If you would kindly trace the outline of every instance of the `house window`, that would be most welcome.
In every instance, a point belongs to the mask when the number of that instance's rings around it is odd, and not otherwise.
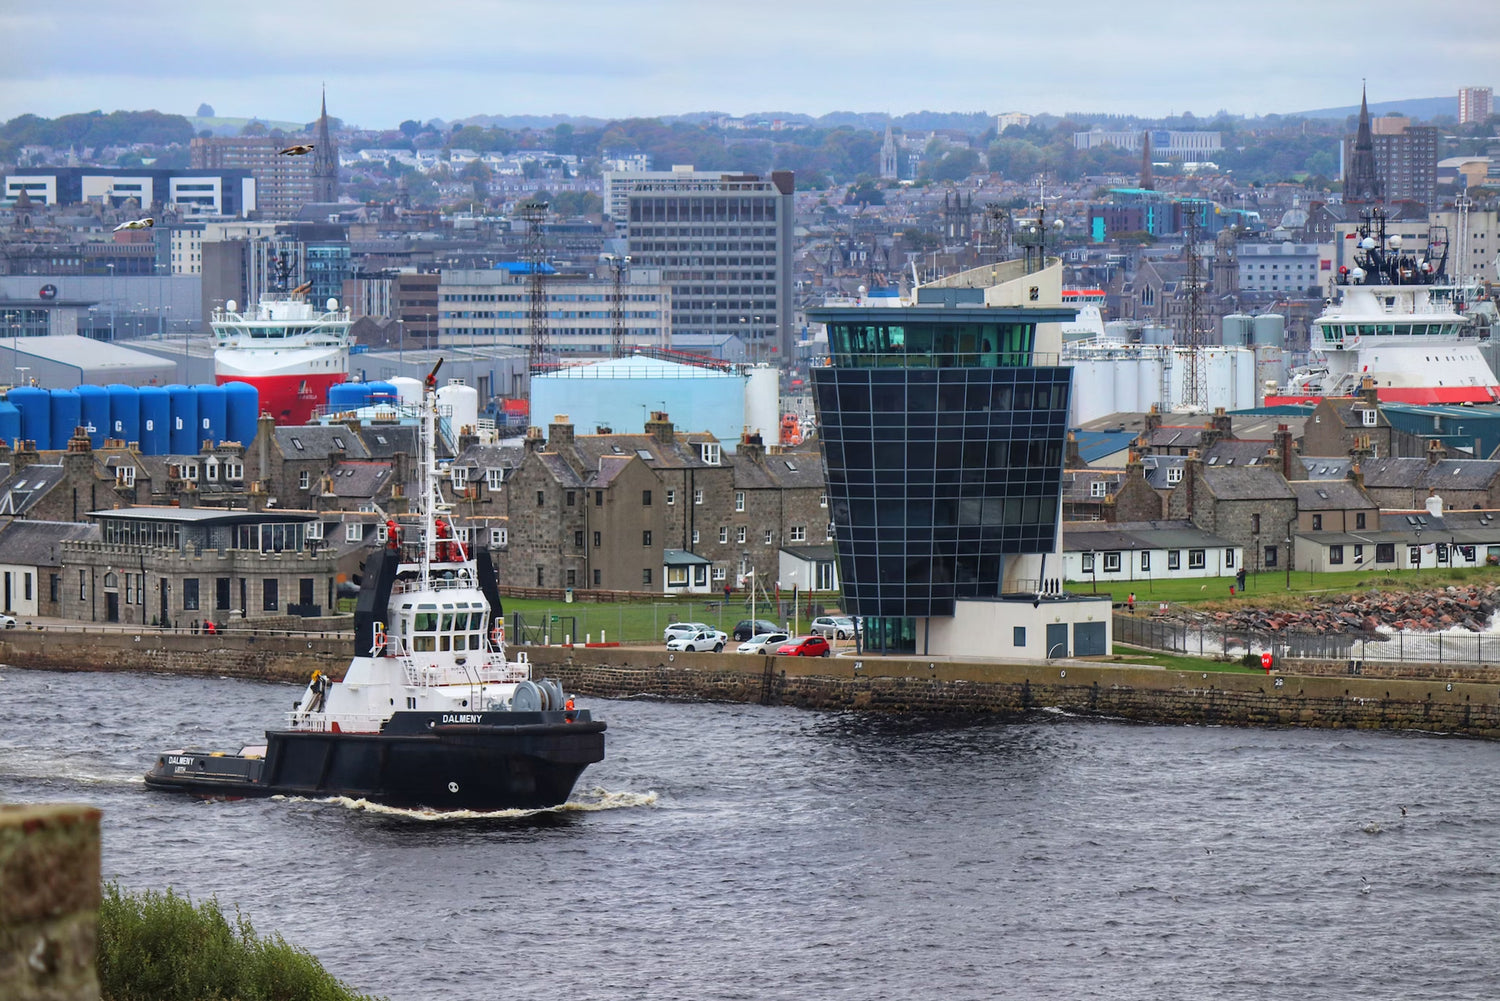
[[[827,495],[820,495],[819,502],[819,507],[826,509],[828,504],[827,499]]]
[[[200,601],[199,578],[185,578],[182,582],[181,592],[182,590],[183,610],[188,611],[198,610]]]
[[[695,505],[699,505],[703,504],[703,490],[700,488],[694,490],[693,501]]]
[[[576,491],[570,491],[565,491],[565,505],[569,507],[575,506],[576,500]]]
[[[1353,561],[1356,566],[1361,565],[1364,561],[1364,546],[1361,544],[1356,544],[1353,549]]]
[[[700,538],[699,530],[693,529],[691,535],[691,543],[695,546],[699,544]]]
[[[747,528],[744,526],[738,526],[736,529],[736,542],[740,544],[746,543],[747,539]]]
[[[722,525],[719,529],[719,540],[720,544],[728,544],[728,528]]]
[[[835,540],[835,528],[834,523],[830,521],[826,529],[825,536],[825,541],[831,542]]]
[[[643,547],[652,547],[652,533],[649,529],[642,532],[642,543]]]
[[[1086,573],[1093,573],[1095,570],[1095,555],[1092,553],[1084,553],[1081,557],[1081,572]]]
[[[1274,568],[1278,566],[1278,547],[1273,545],[1264,547],[1263,561],[1265,568]]]
[[[602,544],[602,533],[596,530],[593,534],[593,544],[594,548],[600,548]]]
[[[541,507],[545,505],[545,493],[542,489],[535,492],[536,502],[536,506]]]
[[[566,579],[565,583],[567,587],[572,587],[576,586],[576,569],[568,569],[566,572]]]
[[[537,565],[535,568],[536,572],[536,586],[540,587],[544,586],[544,572],[545,568],[541,565]]]
[[[1322,514],[1312,514],[1312,530],[1317,531],[1323,530]]]
[[[652,571],[649,567],[642,570],[642,583],[644,587],[652,587]]]
[[[773,529],[767,528],[764,532],[763,541],[765,545],[771,545],[773,541]]]
[[[1181,550],[1169,550],[1167,555],[1168,557],[1168,570],[1179,570],[1181,567]]]
[[[310,489],[310,472],[305,470],[298,473],[298,488],[303,491]]]
[[[507,545],[507,530],[502,528],[492,528],[490,531],[490,545],[496,547],[502,547]]]
[[[1105,552],[1103,558],[1103,568],[1105,573],[1114,572],[1119,572],[1122,564],[1121,553],[1117,551],[1115,552]]]
[[[1206,550],[1200,549],[1191,549],[1188,554],[1188,565],[1189,569],[1204,569],[1206,566]]]
[[[381,523],[376,526],[377,531],[376,533],[377,541],[383,544],[388,541],[388,527],[383,523]]]
[[[49,600],[54,604],[60,603],[60,590],[61,574],[49,574]]]
[[[1023,626],[1015,626],[1013,629],[1013,647],[1024,647],[1026,644],[1026,628]]]
[[[712,573],[712,577],[715,582],[721,582],[727,580],[727,573],[726,568],[719,566],[714,566]]]
[[[1225,567],[1232,569],[1235,565],[1235,550],[1232,548],[1226,548],[1225,553]]]
[[[184,478],[190,481],[196,481],[198,478],[198,467],[194,464],[186,464],[183,468]]]
[[[666,583],[668,587],[686,587],[689,582],[689,575],[687,566],[669,566],[666,570]]]
[[[1356,529],[1366,529],[1366,512],[1356,512],[1355,517]]]
[[[720,465],[721,447],[718,443],[701,443],[701,456],[704,463],[710,465]]]
[[[745,508],[745,494],[742,492],[735,492],[734,497],[734,510],[737,512],[744,512]]]
[[[1150,551],[1140,551],[1140,571],[1148,571],[1151,569],[1150,562]]]
[[[795,542],[801,542],[806,540],[805,526],[795,525],[790,527],[790,541]]]
[[[652,505],[652,491],[648,489],[642,491],[642,505],[648,507]]]
[[[1362,418],[1363,426],[1372,427],[1377,425],[1377,411],[1370,409],[1362,410]]]
[[[602,507],[603,499],[604,495],[602,490],[600,490],[595,492],[595,507]]]
[[[227,480],[239,480],[243,478],[243,465],[239,463],[232,463],[226,462],[224,469],[224,478]]]
[[[486,484],[490,491],[498,491],[502,488],[504,477],[504,470],[497,468],[486,469]]]
[[[1411,545],[1409,548],[1409,566],[1415,567],[1420,565],[1422,554],[1420,545]]]
[[[464,490],[467,485],[467,467],[453,466],[450,471],[452,485],[455,490]]]
[[[593,570],[593,585],[596,589],[602,587],[602,571],[597,568]]]
[[[1170,485],[1181,482],[1183,470],[1181,466],[1174,465],[1168,467],[1166,471],[1166,482]]]
[[[1449,547],[1445,544],[1439,544],[1435,547],[1437,563],[1448,563],[1450,559],[1450,554]]]
[[[364,532],[364,524],[360,522],[349,522],[345,524],[346,536],[346,541],[353,542],[362,541]]]
[[[1259,534],[1261,530],[1260,514],[1256,513],[1252,513],[1251,520],[1251,528],[1252,534]]]
[[[1089,487],[1089,496],[1096,499],[1106,497],[1107,491],[1107,484],[1102,480],[1095,480],[1090,482]]]
[[[268,578],[263,581],[263,611],[276,611],[279,607],[279,597],[278,580],[274,578]]]
[[[669,489],[665,491],[665,501],[666,505],[671,506],[675,505],[675,499],[676,491],[673,489]]]
[[[574,535],[574,548],[584,548],[584,536],[585,534],[583,530],[575,530]]]
[[[321,540],[323,537],[323,523],[316,521],[305,523],[304,530],[304,538],[308,540]]]

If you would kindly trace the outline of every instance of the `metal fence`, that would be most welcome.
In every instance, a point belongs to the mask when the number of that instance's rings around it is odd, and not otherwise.
[[[1231,660],[1270,651],[1277,660],[1317,660],[1350,662],[1354,670],[1362,663],[1432,664],[1462,666],[1483,666],[1500,664],[1500,633],[1457,631],[1430,633],[1399,632],[1367,634],[1274,633],[1228,628],[1220,624],[1167,617],[1115,613],[1113,622],[1115,642],[1170,652],[1209,657],[1222,656]]]

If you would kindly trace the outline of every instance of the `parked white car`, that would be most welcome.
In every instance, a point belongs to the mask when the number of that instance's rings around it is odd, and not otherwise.
[[[729,638],[724,632],[711,629],[705,629],[690,635],[681,635],[669,640],[666,645],[668,650],[683,651],[709,651],[718,652],[722,651]]]
[[[831,639],[837,639],[841,640],[853,638],[858,630],[855,620],[847,616],[824,616],[813,619],[810,627],[810,632]]]
[[[676,622],[668,625],[664,631],[664,642],[683,636],[690,636],[711,629],[709,625],[699,622]]]
[[[770,633],[759,633],[737,646],[737,652],[743,654],[773,654],[779,645],[788,641],[790,637],[788,633],[782,632],[774,632]]]
[[[0,628],[9,629],[16,628],[17,624],[16,618],[12,616],[4,614],[0,614]]]

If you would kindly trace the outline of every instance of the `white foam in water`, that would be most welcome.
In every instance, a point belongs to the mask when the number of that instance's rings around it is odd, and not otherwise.
[[[332,803],[348,809],[425,821],[436,821],[440,822],[475,819],[513,819],[553,812],[595,812],[605,810],[654,806],[658,798],[657,793],[611,792],[597,788],[575,800],[571,800],[557,807],[542,809],[517,809],[490,811],[457,810],[453,811],[419,810],[389,806],[361,798],[335,797],[311,800],[300,797],[273,796],[277,800]]]

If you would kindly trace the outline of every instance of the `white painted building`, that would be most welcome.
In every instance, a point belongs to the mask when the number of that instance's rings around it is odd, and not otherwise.
[[[1233,577],[1244,564],[1243,547],[1203,530],[1186,521],[1153,521],[1124,523],[1080,522],[1063,523],[1063,579],[1076,589],[1101,585],[1147,587],[1152,581]]]

